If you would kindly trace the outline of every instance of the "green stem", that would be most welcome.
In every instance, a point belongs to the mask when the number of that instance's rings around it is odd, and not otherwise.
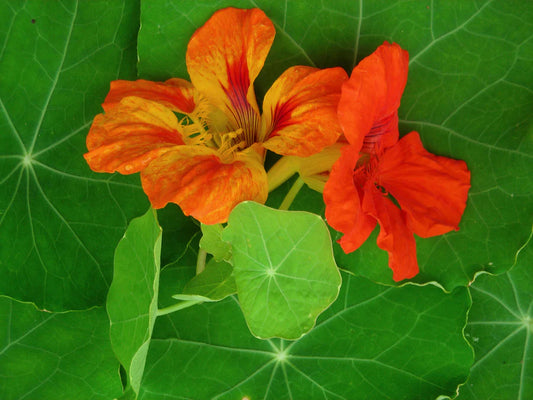
[[[204,272],[207,253],[204,249],[200,248],[198,252],[197,262],[196,267],[196,275],[199,275],[203,270]]]
[[[299,177],[298,177],[290,189],[279,207],[279,210],[288,210],[290,206],[296,197],[298,193],[303,186],[304,185],[304,181]]]
[[[187,301],[183,301],[179,303],[160,309],[157,310],[156,316],[160,316],[164,315],[184,309],[200,303],[202,303],[202,301],[198,300],[189,300]]]

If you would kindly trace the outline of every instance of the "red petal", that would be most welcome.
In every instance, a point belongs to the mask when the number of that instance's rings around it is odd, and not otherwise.
[[[385,42],[371,55],[362,60],[354,69],[349,80],[343,85],[338,110],[339,119],[347,140],[358,149],[362,148],[366,136],[370,133],[381,137],[381,145],[384,149],[394,144],[398,140],[397,118],[396,114],[407,79],[408,65],[408,53],[395,43],[391,44]],[[374,133],[370,132],[374,127]]]
[[[107,113],[113,108],[125,97],[133,96],[157,102],[175,111],[187,114],[192,113],[195,107],[194,94],[194,89],[191,83],[181,79],[171,79],[163,83],[144,80],[130,81],[119,80],[111,82],[111,88],[102,106]]]
[[[210,102],[226,112],[229,118],[233,120],[238,126],[239,117],[251,112],[258,113],[253,84],[263,65],[274,38],[275,29],[272,23],[260,9],[245,9],[227,8],[218,11],[200,28],[194,33],[187,48],[186,61],[190,77],[195,88],[208,98]]]
[[[267,138],[264,146],[268,149],[283,155],[295,155],[303,157],[317,153],[327,146],[334,144],[341,133],[336,112],[340,96],[341,84],[347,80],[347,76],[343,68],[333,68],[321,70],[309,67],[296,66],[288,69],[277,79],[267,93],[263,105],[263,133]]]
[[[84,156],[91,169],[97,172],[113,172],[117,171],[124,174],[130,174],[142,170],[153,160],[173,147],[183,145],[184,143],[178,130],[178,125],[176,117],[173,112],[158,103],[152,102],[136,97],[127,97],[107,113],[96,115],[86,140],[88,151]]]
[[[245,153],[239,153],[234,163],[223,163],[215,150],[201,146],[181,146],[173,149],[152,162],[141,174],[143,188],[154,208],[161,208],[170,202],[177,203],[186,215],[191,215],[204,224],[212,224],[226,222],[231,210],[239,203],[246,200],[251,200],[262,203],[266,201],[268,190],[266,173],[261,163],[252,156]]]
[[[389,253],[389,266],[393,272],[393,280],[398,281],[414,277],[419,272],[416,256],[416,243],[412,232],[408,226],[406,214],[401,210],[389,199],[380,191],[375,187],[374,182],[368,181],[365,187],[365,191],[362,208],[365,212],[377,219],[380,225],[380,232],[377,239],[377,246]]]
[[[467,197],[470,186],[470,175],[465,162],[431,154],[424,149],[417,132],[411,132],[400,140],[397,144],[385,152],[379,164],[378,183],[385,188],[398,202],[403,210],[407,213],[410,226],[415,233],[422,237],[429,237],[446,233],[452,230],[459,230],[458,226],[466,205]]]
[[[368,237],[376,225],[376,219],[366,214],[361,207],[361,197],[364,194],[355,187],[353,179],[354,169],[359,157],[358,150],[353,146],[345,146],[342,150],[342,154],[338,161],[333,165],[329,179],[326,183],[323,194],[326,207],[325,213],[328,224],[338,231],[345,233],[339,242],[345,252],[348,253],[357,249]]]

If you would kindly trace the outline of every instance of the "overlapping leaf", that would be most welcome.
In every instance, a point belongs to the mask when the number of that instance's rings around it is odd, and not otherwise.
[[[128,374],[128,381],[134,391],[138,392],[144,368],[146,357],[157,312],[157,297],[158,293],[161,249],[161,229],[158,224],[155,211],[151,209],[143,216],[132,220],[115,252],[113,281],[109,289],[106,306],[110,321],[110,337],[113,350]]]
[[[474,348],[477,357],[468,381],[461,389],[458,400],[476,399],[493,400],[515,399],[522,400],[533,398],[533,342],[531,337],[533,332],[533,242],[519,254],[518,263],[508,272],[498,277],[486,275],[479,276],[471,287],[473,304],[469,317],[466,333]]]
[[[39,399],[56,399],[107,400],[119,396],[122,390],[117,361],[114,356],[109,341],[109,322],[103,309],[97,308],[91,310],[62,313],[51,313],[37,310],[33,305],[13,300],[0,295],[0,380],[0,398],[4,400]]]
[[[111,280],[113,251],[130,218],[141,213],[147,204],[136,178],[128,179],[91,173],[82,156],[85,151],[85,136],[95,114],[101,112],[100,106],[112,80],[120,77],[135,78],[135,42],[138,25],[138,4],[134,1],[100,1],[28,2],[4,0],[0,2],[1,31],[0,42],[0,221],[1,242],[0,249],[0,292],[19,299],[30,301],[51,310],[80,309],[104,303],[106,292]]]

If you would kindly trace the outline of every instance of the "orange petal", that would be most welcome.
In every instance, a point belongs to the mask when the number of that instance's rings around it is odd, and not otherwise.
[[[385,42],[371,55],[362,60],[353,70],[349,80],[343,85],[338,110],[339,120],[348,141],[359,149],[363,148],[366,137],[368,143],[364,151],[368,151],[371,143],[379,140],[383,148],[391,146],[398,140],[397,112],[406,82],[408,69],[408,53],[395,43],[391,44]]]
[[[105,114],[96,115],[86,140],[88,151],[84,156],[92,170],[99,172],[113,172],[117,171],[124,174],[130,174],[142,170],[153,160],[172,147],[183,145],[183,141],[178,130],[178,122],[173,112],[158,103],[152,102],[136,97],[126,97],[115,107]]]
[[[470,186],[470,174],[464,161],[456,160],[432,154],[425,150],[417,132],[411,132],[400,140],[397,144],[385,152],[379,164],[379,184],[385,188],[398,202],[407,215],[411,227],[416,234],[422,237],[429,237],[446,233],[452,230],[459,230],[458,226],[466,205],[467,197]]]
[[[110,90],[102,106],[106,112],[117,106],[124,97],[133,96],[157,102],[177,112],[188,114],[192,113],[195,107],[195,91],[191,83],[185,80],[176,78],[163,82],[154,82],[145,80],[129,81],[122,80],[112,81]]]
[[[354,169],[359,158],[359,151],[353,146],[345,146],[342,150],[342,154],[338,161],[333,165],[329,179],[325,185],[323,194],[326,207],[325,214],[328,224],[338,231],[345,233],[339,242],[345,252],[349,253],[355,250],[364,243],[376,225],[376,219],[364,213],[361,205],[363,193],[355,187],[353,179]]]
[[[378,220],[380,227],[380,231],[377,240],[377,246],[389,253],[389,266],[393,272],[393,280],[398,281],[414,277],[419,272],[416,255],[416,244],[413,233],[408,226],[406,214],[400,209],[380,191],[375,187],[374,182],[368,181],[365,186],[365,192],[362,207],[364,212],[372,216]]]
[[[249,112],[258,113],[253,84],[263,65],[274,38],[275,29],[272,23],[260,9],[245,9],[227,8],[218,11],[200,28],[193,35],[188,45],[186,57],[187,68],[193,85],[216,106],[225,111],[229,118],[233,118],[234,123],[239,126],[238,119]]]
[[[301,66],[297,66],[288,69],[276,80],[266,95],[263,106],[264,113],[262,130],[265,140],[264,147],[281,155],[294,155],[303,157],[320,152],[324,148],[335,143],[341,132],[336,112],[340,97],[341,84],[347,80],[347,75],[342,68],[319,69]]]
[[[204,224],[225,223],[231,211],[239,202],[250,200],[262,203],[266,201],[268,190],[266,173],[262,165],[257,158],[247,152],[238,153],[233,163],[223,163],[214,149],[201,146],[180,146],[173,149],[152,162],[141,174],[142,186],[154,208],[163,208],[168,202],[178,203],[185,215],[191,215]]]

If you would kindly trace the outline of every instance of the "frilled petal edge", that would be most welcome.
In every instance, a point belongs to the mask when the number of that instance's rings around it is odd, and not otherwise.
[[[410,227],[418,236],[429,237],[443,234],[453,230],[459,230],[458,226],[466,206],[467,198],[470,185],[470,173],[464,161],[452,159],[432,154],[425,150],[417,132],[412,132],[405,136],[394,146],[384,153],[379,163],[378,182],[383,187],[397,200],[401,207],[407,214]]]
[[[304,157],[318,153],[327,146],[333,145],[341,133],[336,112],[340,97],[340,87],[348,78],[343,68],[332,68],[320,70],[312,67],[296,66],[288,69],[277,79],[267,93],[263,105],[264,112],[262,122],[263,139],[265,140],[264,147],[281,155],[293,155]]]
[[[323,194],[326,207],[325,214],[328,224],[345,235],[338,241],[345,252],[349,253],[360,247],[368,237],[376,225],[376,219],[363,211],[362,206],[362,200],[363,192],[358,190],[354,185],[353,176],[355,166],[359,157],[359,151],[353,146],[345,146],[339,159],[333,166],[328,180],[325,185]]]
[[[237,154],[236,159],[231,163],[225,163],[221,161],[216,150],[201,146],[181,146],[173,149],[152,162],[149,167],[141,172],[141,179],[143,188],[154,208],[161,208],[170,202],[178,204],[186,216],[190,215],[205,224],[225,223],[231,211],[240,202],[247,200],[265,203],[268,192],[268,185],[265,170],[257,158],[252,148]]]
[[[416,244],[413,233],[408,226],[406,214],[401,210],[379,190],[375,187],[374,182],[368,181],[365,186],[362,207],[364,213],[372,216],[378,220],[380,227],[380,231],[377,240],[377,246],[388,252],[389,258],[389,266],[393,272],[393,280],[397,282],[406,279],[414,277],[419,272],[416,254]]]

